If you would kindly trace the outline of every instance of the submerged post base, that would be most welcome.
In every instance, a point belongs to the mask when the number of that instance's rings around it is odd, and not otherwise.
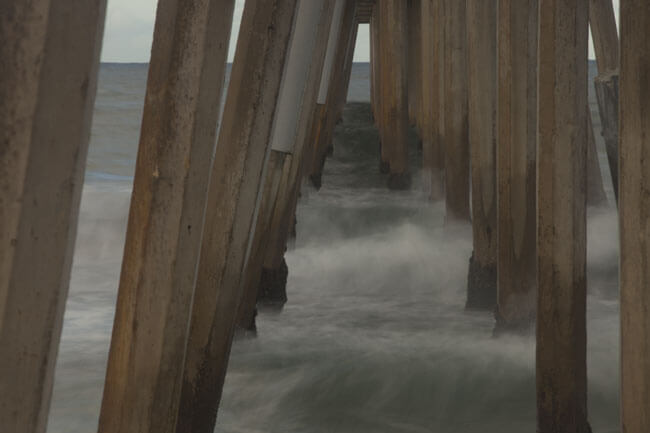
[[[410,189],[411,185],[411,177],[410,173],[407,172],[403,173],[390,173],[388,177],[388,188],[394,190],[406,190]]]
[[[497,291],[497,270],[495,265],[483,266],[477,261],[472,252],[469,263],[466,309],[473,310],[492,310],[496,307]]]
[[[280,266],[273,269],[263,268],[262,273],[257,304],[259,309],[270,310],[281,310],[287,300],[286,287],[288,275],[288,267],[284,258]]]

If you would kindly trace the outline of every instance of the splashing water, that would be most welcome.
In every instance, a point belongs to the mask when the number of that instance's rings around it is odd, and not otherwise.
[[[492,338],[493,314],[464,311],[467,268],[471,249],[471,231],[467,226],[443,227],[444,205],[428,203],[416,169],[413,190],[405,192],[388,191],[378,169],[378,136],[371,124],[367,104],[349,104],[335,135],[335,153],[326,163],[321,191],[305,189],[298,211],[297,243],[285,255],[289,266],[288,302],[282,313],[258,315],[258,338],[238,340],[233,348],[216,432],[353,433],[405,432],[470,433],[535,431],[534,339],[523,337]],[[87,178],[83,195],[78,240],[57,371],[49,427],[49,433],[87,433],[96,431],[119,275],[143,92],[145,68],[103,66]],[[588,268],[589,274],[588,329],[589,411],[594,432],[618,433],[618,356],[617,235],[614,209],[591,211],[588,229]],[[351,85],[352,99],[367,100],[367,66],[356,65]],[[411,167],[418,166],[418,149],[412,135]]]

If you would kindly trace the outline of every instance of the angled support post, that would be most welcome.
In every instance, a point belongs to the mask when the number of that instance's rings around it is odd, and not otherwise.
[[[0,136],[0,430],[13,433],[44,433],[46,429],[56,361],[69,285],[79,210],[95,96],[106,5],[106,0],[66,2],[46,0],[25,1],[5,0],[0,6]]]
[[[606,149],[615,197],[618,203],[618,140],[619,72],[619,41],[613,4],[612,0],[589,0],[589,21],[592,33],[595,53],[598,67],[598,75],[594,81],[599,109],[603,137],[605,141]]]
[[[330,32],[318,97],[314,123],[312,129],[311,148],[307,155],[309,167],[306,173],[314,187],[320,188],[322,180],[322,172],[328,150],[332,141],[333,131],[337,121],[337,113],[345,77],[344,71],[351,38],[356,25],[354,20],[355,16],[356,0],[337,0],[333,24]]]
[[[175,1],[159,1],[149,72],[138,155],[118,298],[99,425],[99,433],[156,432],[175,432],[183,369],[196,272],[203,227],[206,195],[213,152],[235,1],[231,0],[204,0],[199,2]]]
[[[176,433],[213,433],[229,356],[237,310],[241,297],[241,278],[255,225],[254,213],[262,183],[264,166],[268,156],[274,114],[296,9],[297,0],[252,0],[246,2],[221,126],[212,168],[207,199],[205,224],[201,248],[184,369]]]
[[[327,0],[300,0],[295,26],[276,112],[275,124],[271,141],[271,153],[266,170],[266,178],[257,217],[254,239],[246,266],[243,285],[244,295],[239,307],[237,323],[240,330],[255,331],[256,304],[266,292],[266,301],[281,306],[286,300],[286,274],[282,274],[282,263],[278,267],[266,271],[284,278],[271,278],[269,282],[262,279],[265,256],[271,250],[282,250],[275,253],[284,256],[284,246],[274,238],[283,237],[285,244],[288,222],[284,223],[273,217],[286,205],[287,190],[298,189],[300,180],[298,173],[305,144],[305,123],[311,121],[322,70],[334,9],[334,2]]]

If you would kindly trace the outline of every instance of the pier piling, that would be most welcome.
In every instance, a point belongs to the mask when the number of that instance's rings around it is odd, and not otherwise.
[[[444,149],[441,131],[441,116],[443,89],[441,85],[443,68],[442,48],[444,33],[442,24],[443,18],[440,12],[442,0],[421,0],[421,23],[420,28],[422,93],[420,101],[421,105],[420,134],[422,141],[422,165],[426,183],[425,187],[430,189],[430,200],[437,201],[444,199]]]
[[[650,323],[648,319],[648,311],[650,304],[650,267],[648,251],[650,244],[650,198],[647,193],[650,186],[650,108],[648,104],[650,93],[648,82],[650,75],[650,4],[643,0],[622,0],[620,12],[621,33],[620,106],[620,179],[619,188],[620,258],[621,376],[621,409],[622,431],[628,433],[641,433],[650,431],[650,392],[650,372],[648,368],[650,361]]]
[[[231,0],[206,0],[193,5],[183,1],[161,2],[158,9],[145,103],[118,298],[99,425],[100,433],[155,432],[174,433],[180,396],[176,391],[181,384],[198,257],[203,228],[204,213],[211,159],[215,146],[215,138],[235,1]]]
[[[400,0],[382,0],[378,3],[380,26],[380,53],[381,113],[380,120],[382,124],[380,128],[381,150],[382,160],[388,172],[388,187],[392,189],[406,189],[410,187],[411,180],[408,164],[408,144],[407,137],[409,124],[408,101],[408,6],[406,1]]]
[[[0,4],[0,135],[0,431],[15,433],[44,433],[46,429],[56,361],[69,285],[77,228],[77,224],[96,89],[99,60],[102,42],[106,4],[105,0],[66,2],[39,0],[30,2],[8,1]]]
[[[280,96],[276,107],[275,124],[271,141],[271,152],[267,166],[265,185],[260,203],[253,241],[246,266],[242,289],[243,295],[238,314],[238,327],[247,330],[255,330],[255,307],[260,295],[264,263],[267,256],[271,251],[283,258],[290,223],[277,217],[289,211],[288,196],[299,188],[302,157],[307,144],[305,139],[316,103],[316,99],[323,65],[323,61],[334,10],[334,2],[321,0],[300,0],[295,30],[293,34]],[[286,278],[279,291],[285,292]]]
[[[268,152],[274,114],[296,9],[297,0],[252,0],[246,2],[221,126],[208,191],[205,224],[197,273],[196,285],[188,340],[176,433],[213,433],[229,356],[237,310],[241,297],[241,278],[255,223],[254,214]]]
[[[344,72],[355,24],[355,16],[356,0],[343,0],[335,5],[336,10],[332,30],[329,37],[319,92],[317,100],[318,104],[312,129],[312,143],[310,153],[309,169],[306,174],[314,187],[320,188],[322,180],[322,172],[329,147],[332,143],[333,131],[336,125],[340,100],[345,83],[346,77]]]
[[[497,0],[467,0],[468,63],[469,133],[471,168],[473,248],[469,269],[466,307],[470,309],[482,309],[493,310],[496,304],[497,254],[497,202],[496,179],[496,125],[497,51],[496,47],[497,27]]]
[[[467,48],[466,1],[442,0],[444,7],[445,48],[444,57],[444,126],[445,164],[446,215],[447,221],[460,221],[469,223],[471,218],[470,211],[470,167],[468,118]]]
[[[618,135],[619,131],[618,122],[619,92],[618,82],[619,70],[619,41],[613,4],[612,0],[589,0],[589,19],[598,71],[598,75],[594,82],[598,104],[602,130],[602,135],[605,141],[611,177],[616,200],[618,202]]]
[[[538,0],[499,0],[498,65],[498,112],[497,116],[498,164],[498,288],[495,332],[524,332],[532,330],[536,308],[536,163],[537,141],[537,82]]]
[[[587,70],[588,0],[539,0],[538,150],[537,155],[538,179],[537,190],[538,204],[537,231],[538,269],[537,273],[538,291],[536,363],[538,431],[542,433],[590,432],[587,415],[586,317],[586,170],[587,148]]]

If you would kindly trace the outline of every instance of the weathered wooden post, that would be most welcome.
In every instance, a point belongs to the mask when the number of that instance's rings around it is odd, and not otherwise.
[[[497,115],[498,191],[498,265],[498,289],[495,333],[512,331],[517,332],[533,331],[536,306],[536,173],[537,131],[537,80],[538,0],[499,0],[498,57],[498,111]]]
[[[409,122],[408,115],[408,11],[407,2],[400,0],[382,0],[378,3],[381,32],[380,37],[380,48],[381,118],[382,126],[380,127],[382,164],[385,172],[389,173],[388,186],[392,189],[406,189],[410,187],[411,179],[408,167],[408,145],[407,138]]]
[[[212,433],[214,427],[229,355],[236,313],[241,297],[241,277],[254,227],[254,214],[265,161],[268,154],[273,118],[290,37],[297,0],[252,0],[246,2],[221,126],[213,164],[207,198],[206,215],[187,348],[176,433]]]
[[[446,208],[448,221],[470,221],[470,189],[468,119],[467,53],[466,20],[466,1],[444,0],[444,8],[445,44],[444,63],[444,109],[445,170]]]
[[[158,7],[140,141],[114,327],[99,425],[100,433],[155,432],[174,432],[176,424],[186,344],[203,223],[210,164],[213,151],[234,8],[234,0],[205,0],[197,3],[182,1],[161,1]]]
[[[375,96],[377,83],[375,73],[376,75],[375,65],[374,65],[377,54],[377,48],[375,45],[375,39],[373,36],[373,32],[374,12],[375,8],[373,4],[369,22],[369,43],[370,47],[369,58],[369,65],[370,71],[369,75],[370,83],[370,104],[373,118],[373,122],[375,122],[376,116],[376,112],[375,108],[376,104]]]
[[[422,79],[421,59],[422,55],[421,50],[422,30],[421,26],[422,0],[408,0],[407,4],[408,8],[408,42],[407,46],[408,52],[408,100],[409,122],[416,127],[419,134],[421,115]]]
[[[318,107],[312,135],[312,148],[307,156],[309,160],[309,170],[307,174],[313,185],[318,189],[321,185],[322,171],[329,147],[331,143],[333,131],[337,120],[337,113],[340,102],[340,98],[346,77],[344,72],[346,65],[348,50],[355,26],[354,20],[356,0],[346,0],[341,3],[337,3],[340,13],[335,13],[334,23],[330,35],[318,97]]]
[[[469,124],[469,135],[472,178],[472,204],[473,250],[469,265],[467,298],[466,307],[470,309],[493,309],[496,304],[497,214],[496,165],[496,125],[497,51],[496,47],[497,27],[497,0],[467,0],[468,68]]]
[[[444,197],[444,148],[441,133],[441,109],[442,89],[441,84],[443,68],[442,55],[442,47],[444,34],[442,22],[443,17],[440,11],[442,0],[421,0],[420,30],[421,34],[421,85],[422,93],[420,101],[421,105],[420,134],[422,141],[422,163],[430,193],[430,198],[435,201],[440,200]]]
[[[618,80],[619,58],[619,42],[612,0],[589,0],[589,17],[598,69],[598,75],[595,80],[595,85],[603,136],[605,142],[608,159],[616,200],[618,201],[618,129],[619,84]]]
[[[284,190],[294,188],[299,183],[298,168],[305,143],[304,136],[305,122],[311,121],[316,99],[327,41],[334,11],[334,2],[327,0],[300,0],[295,27],[275,116],[273,134],[271,138],[271,152],[266,171],[266,178],[257,217],[254,238],[243,278],[243,297],[240,304],[237,322],[239,328],[250,331],[255,330],[255,316],[264,260],[268,250],[274,248],[273,240],[282,229],[278,223],[274,224],[273,218],[278,208],[287,205],[279,199],[286,194]],[[279,289],[280,296],[285,293],[286,275]],[[284,252],[284,245],[282,245],[281,258]],[[286,244],[286,233],[283,240]]]
[[[538,207],[537,247],[538,251],[538,278],[537,339],[536,358],[538,431],[542,433],[590,432],[587,416],[586,333],[586,184],[587,130],[587,70],[588,0],[540,0],[539,14],[538,139],[538,183],[537,187]]]
[[[604,189],[601,171],[599,163],[592,119],[591,109],[587,105],[587,116],[588,124],[587,131],[588,135],[587,162],[587,206],[600,207],[607,204],[607,198]]]
[[[620,180],[619,188],[620,250],[621,382],[621,407],[622,431],[628,433],[641,433],[650,431],[650,371],[648,367],[650,360],[649,340],[650,336],[650,324],[648,314],[650,302],[650,265],[648,251],[650,244],[650,198],[647,193],[650,186],[650,107],[648,103],[650,96],[650,44],[650,4],[644,0],[621,0],[620,17],[621,40],[620,101]]]
[[[379,7],[376,2],[373,7],[370,22],[370,37],[372,49],[370,62],[372,83],[372,101],[374,121],[375,125],[379,128],[381,123],[380,120],[380,104],[381,100],[380,95],[380,80],[379,76],[380,70],[380,36]]]
[[[349,87],[357,38],[359,23],[355,20],[352,25],[351,31],[349,36],[344,63],[342,71],[342,79],[336,95],[335,116],[335,125],[342,120],[343,113],[347,98]],[[333,135],[333,129],[332,129],[327,151],[330,156],[333,149],[332,137]]]
[[[318,42],[313,52],[314,57],[312,60],[301,112],[297,127],[294,151],[291,159],[287,159],[284,166],[282,179],[271,218],[268,242],[264,252],[263,265],[264,275],[273,279],[274,275],[281,273],[285,267],[284,255],[288,239],[292,234],[295,223],[295,214],[301,184],[300,180],[305,167],[306,155],[311,145],[310,139],[314,121],[313,113],[317,106],[317,99],[321,82],[321,72],[324,66],[325,52],[328,46],[328,24],[323,22],[322,36],[319,29]],[[266,287],[260,286],[262,292]],[[329,21],[333,22],[331,16]]]
[[[45,433],[56,361],[69,283],[94,102],[106,4],[104,0],[68,3],[45,0],[27,2],[6,0],[0,6],[0,137],[0,431],[15,433]]]

